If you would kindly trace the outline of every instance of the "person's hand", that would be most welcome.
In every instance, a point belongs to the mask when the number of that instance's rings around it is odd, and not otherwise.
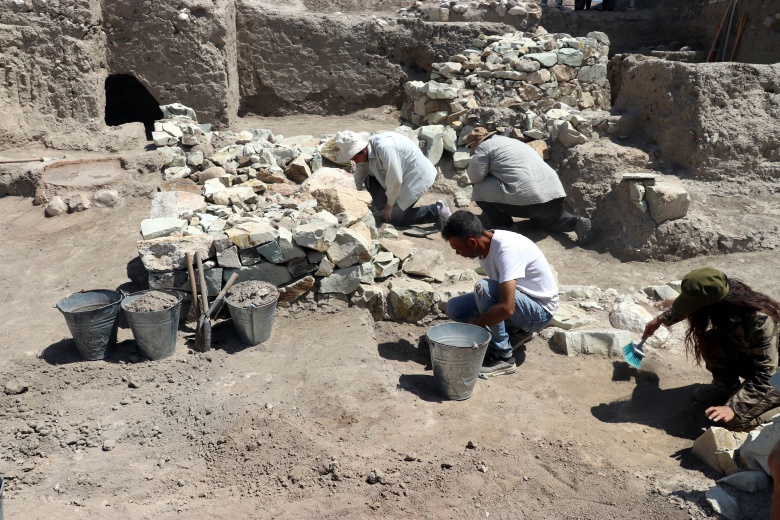
[[[651,336],[660,328],[661,324],[660,320],[656,317],[647,323],[642,337],[643,340]]]
[[[394,208],[390,205],[386,205],[384,209],[384,218],[385,222],[391,222],[392,208]]]
[[[735,414],[734,410],[731,407],[723,405],[725,406],[716,406],[710,407],[705,411],[705,415],[711,420],[715,422],[727,422],[734,418]]]

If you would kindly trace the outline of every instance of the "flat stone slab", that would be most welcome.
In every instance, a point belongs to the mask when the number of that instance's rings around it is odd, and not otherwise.
[[[141,231],[142,237],[146,240],[167,236],[168,236],[176,232],[181,232],[188,224],[186,220],[171,218],[156,218],[154,219],[144,219],[141,223]]]
[[[80,160],[66,161],[59,161],[45,167],[42,180],[47,184],[65,187],[79,188],[109,185],[119,181],[125,174],[118,159],[114,158]]]
[[[552,326],[558,327],[567,330],[586,326],[595,323],[595,319],[579,308],[571,304],[561,303],[550,324]]]
[[[611,357],[622,356],[622,347],[631,342],[631,335],[629,331],[614,329],[594,329],[596,330],[573,331],[558,331],[553,336],[551,345],[556,352],[571,356],[578,354],[599,354]]]

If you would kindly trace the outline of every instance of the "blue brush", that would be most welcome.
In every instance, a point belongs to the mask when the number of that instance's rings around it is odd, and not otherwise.
[[[633,341],[623,347],[624,358],[629,365],[637,369],[639,368],[642,361],[646,354],[643,348],[643,346],[647,338],[645,338],[638,343]]]

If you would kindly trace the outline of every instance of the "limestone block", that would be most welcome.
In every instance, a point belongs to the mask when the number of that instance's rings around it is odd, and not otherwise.
[[[643,201],[645,194],[645,189],[644,185],[639,182],[629,182],[629,196],[632,201],[639,203]]]
[[[240,186],[243,187],[251,188],[255,194],[260,194],[264,193],[267,189],[266,183],[255,178],[256,179],[250,179],[240,184]]]
[[[527,60],[533,60],[539,62],[543,66],[548,68],[554,66],[558,61],[558,54],[555,52],[544,52],[542,53],[534,53],[526,54],[524,58]]]
[[[769,489],[772,485],[772,480],[764,471],[739,471],[715,481],[719,484],[725,484],[745,492],[752,493]]]
[[[217,249],[216,256],[218,265],[222,267],[233,268],[237,268],[242,267],[238,252],[238,247],[231,244],[231,246],[221,251]]]
[[[631,342],[631,335],[628,331],[612,329],[595,329],[597,330],[574,331],[558,331],[553,335],[551,346],[556,352],[570,356],[580,353],[585,354],[599,354],[611,357],[616,356],[622,356],[622,347]]]
[[[375,278],[385,278],[394,274],[400,271],[400,260],[391,253],[385,251],[378,253],[374,259],[375,273]]]
[[[653,286],[648,286],[641,289],[649,298],[658,301],[674,300],[679,294],[679,292],[668,285],[657,285]]]
[[[646,325],[653,317],[645,308],[638,304],[630,301],[621,301],[615,303],[609,315],[610,324],[617,329],[624,329],[640,335],[643,333]],[[652,337],[647,340],[647,344],[655,348],[659,348],[663,346],[671,335],[666,327],[661,326]]]
[[[226,172],[224,168],[217,166],[213,166],[199,173],[198,183],[202,185],[208,180],[216,178],[228,178],[223,183],[226,187],[230,185],[230,175]]]
[[[582,83],[592,83],[602,87],[606,84],[607,78],[607,69],[606,64],[596,64],[592,66],[588,65],[581,67],[577,75],[577,79]]]
[[[284,255],[278,242],[276,241],[272,241],[261,245],[254,250],[266,260],[272,263],[279,264],[285,263]]]
[[[279,288],[280,293],[278,303],[281,307],[286,307],[295,301],[299,299],[314,287],[315,279],[313,276],[305,276],[305,277],[298,279]]]
[[[558,63],[571,67],[580,67],[583,62],[583,55],[582,51],[576,49],[570,48],[562,48],[557,50],[558,58]]]
[[[571,304],[565,303],[561,303],[549,325],[566,330],[587,326],[595,322],[596,320],[585,312]]]
[[[458,90],[456,87],[446,84],[433,81],[429,81],[419,89],[420,93],[424,94],[431,99],[456,99],[458,96]]]
[[[427,158],[436,166],[441,158],[444,148],[443,137],[444,127],[441,125],[427,125],[429,126],[424,126],[419,129],[419,139],[425,143],[424,150],[423,150]]]
[[[333,241],[335,240],[338,228],[333,223],[321,222],[312,222],[297,226],[292,232],[293,239],[296,244],[300,246],[322,252],[327,251]]]
[[[348,187],[339,186],[318,188],[310,191],[320,205],[334,215],[342,213],[345,215],[345,225],[350,225],[358,221],[364,217],[370,212],[369,205],[371,202],[371,195],[366,191],[358,191],[354,186],[354,180],[352,186]]]
[[[144,240],[146,240],[170,235],[177,232],[181,232],[189,223],[185,220],[170,218],[157,218],[155,219],[144,219],[141,223],[141,233]]]
[[[352,305],[369,310],[372,316],[375,321],[379,321],[389,318],[387,304],[389,290],[382,285],[372,284],[370,285],[362,285],[356,290],[351,299]]]
[[[466,169],[470,163],[471,157],[469,152],[465,151],[458,151],[453,154],[453,166],[458,169]]]
[[[437,307],[440,312],[444,313],[446,309],[447,303],[451,298],[467,294],[474,294],[474,280],[471,281],[462,281],[454,285],[440,288],[436,292],[434,296],[434,300]]]
[[[191,168],[187,166],[183,166],[179,167],[169,167],[165,168],[163,175],[163,179],[167,181],[172,180],[183,178],[187,178],[194,172]]]
[[[151,135],[154,143],[156,147],[173,146],[178,143],[178,138],[173,136],[168,133],[164,131],[153,131]]]
[[[393,280],[389,285],[389,299],[391,312],[395,319],[402,321],[413,323],[417,322],[426,316],[429,312],[434,302],[434,290],[429,284],[422,281],[402,278],[398,278]]]
[[[718,486],[714,486],[705,492],[705,499],[712,509],[715,514],[720,518],[724,518],[730,520],[738,520],[743,517],[740,512],[739,504],[735,498],[731,496],[724,490]]]
[[[341,269],[336,269],[328,276],[321,279],[317,288],[317,293],[327,293],[350,294],[357,290],[361,283],[370,284],[374,282],[374,268],[372,262],[367,262],[362,264]]]
[[[188,272],[184,270],[154,273],[149,273],[148,277],[149,289],[170,289],[184,291],[191,295],[191,289]],[[204,268],[206,282],[207,292],[209,296],[215,296],[221,291],[223,270],[222,268]]]
[[[762,470],[774,478],[768,465],[768,457],[774,447],[780,439],[780,417],[775,417],[772,422],[765,426],[760,430],[752,430],[747,436],[739,451],[739,456],[743,466],[749,469],[756,470]]]
[[[529,84],[536,85],[540,85],[549,82],[551,78],[551,74],[549,70],[545,69],[540,70],[528,74],[527,80]]]
[[[540,70],[541,66],[540,62],[536,60],[528,59],[519,59],[514,65],[515,69],[521,72],[532,72]]]
[[[119,205],[121,198],[119,193],[117,190],[105,189],[93,193],[90,198],[91,202],[98,207],[107,207],[111,208]]]
[[[304,257],[302,258],[295,258],[286,263],[287,267],[291,275],[296,278],[312,273],[318,270],[318,264],[308,262],[308,260]]]
[[[67,212],[68,207],[65,201],[59,196],[54,196],[49,202],[45,210],[46,215],[53,217]]]
[[[576,78],[578,70],[576,68],[565,65],[561,63],[558,63],[550,69],[551,74],[555,80],[562,83],[570,81]]]
[[[173,237],[164,237],[147,240],[142,240],[137,242],[138,253],[145,268],[150,272],[156,272],[186,269],[185,253],[189,251],[193,256],[198,251],[204,259],[212,255],[213,238],[209,235],[204,235]]]
[[[328,247],[327,252],[328,258],[340,269],[345,268],[360,263],[364,263],[371,260],[371,242],[364,237],[361,233],[349,228],[339,228],[332,244]]]
[[[587,137],[578,131],[567,121],[558,126],[558,141],[567,148],[571,148],[577,145],[587,142]]]
[[[599,299],[601,291],[599,287],[594,286],[572,285],[559,285],[558,290],[560,301],[581,301]]]
[[[414,242],[407,240],[380,239],[380,246],[385,250],[390,252],[401,260],[407,259],[411,255],[414,248]]]
[[[243,186],[236,186],[224,189],[213,194],[212,199],[215,204],[222,205],[231,205],[233,199],[237,199],[243,203],[246,203],[255,197],[255,193],[252,187],[247,187]]]
[[[227,230],[227,234],[231,241],[241,249],[247,249],[251,247],[255,247],[277,239],[279,234],[277,230],[271,226],[271,224],[264,220],[249,220],[240,223]]]
[[[541,140],[536,140],[526,143],[533,149],[545,160],[549,159],[550,155],[549,147],[545,141]]]
[[[692,448],[692,453],[715,470],[728,474],[738,471],[737,465],[734,460],[734,453],[746,439],[747,434],[742,432],[732,432],[724,428],[714,426],[709,428],[700,436],[696,440]]]
[[[156,192],[152,200],[149,218],[179,218],[185,215],[190,215],[206,209],[207,204],[203,196],[191,193],[180,191],[170,191],[166,192]]]
[[[653,186],[647,186],[645,195],[650,213],[658,225],[666,221],[682,218],[686,215],[690,202],[690,198],[687,191],[684,187],[666,183],[658,183]]]
[[[326,210],[323,210],[316,213],[308,219],[309,223],[319,223],[330,224],[336,226],[340,225],[340,221],[338,217]]]
[[[84,211],[90,208],[91,204],[87,196],[81,193],[76,192],[74,193],[68,193],[64,198],[65,202],[67,202],[68,206],[70,212],[79,212]]]
[[[284,173],[287,178],[297,183],[302,183],[311,176],[311,170],[308,164],[307,164],[303,155],[300,155],[292,160]]]
[[[327,188],[325,189],[340,187],[356,189],[354,177],[350,173],[343,169],[339,168],[321,168],[311,175],[301,186],[302,191],[312,192],[318,189]]]
[[[289,282],[292,278],[286,266],[264,262],[255,265],[237,268],[235,269],[225,268],[223,274],[223,278],[226,282],[234,272],[239,275],[235,283],[237,283],[248,280],[255,280],[266,281],[278,286]]]
[[[281,227],[278,228],[279,236],[277,240],[282,256],[282,262],[287,262],[295,258],[301,258],[306,257],[306,252],[294,242],[292,232],[285,228]]]
[[[444,281],[445,277],[445,265],[444,256],[442,252],[431,249],[415,249],[411,257],[404,261],[403,266],[403,271],[408,274],[413,275],[428,277],[440,282]]]
[[[187,165],[196,167],[196,169],[203,164],[204,156],[203,151],[194,151],[196,152],[191,152],[186,155]]]

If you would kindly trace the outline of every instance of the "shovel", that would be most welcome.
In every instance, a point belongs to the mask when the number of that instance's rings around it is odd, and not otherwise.
[[[201,296],[200,315],[196,330],[196,350],[203,352],[210,350],[211,338],[211,323],[207,316],[208,304],[208,293],[204,270],[200,253],[196,251],[195,256],[195,260],[198,271],[198,277],[200,282]]]

